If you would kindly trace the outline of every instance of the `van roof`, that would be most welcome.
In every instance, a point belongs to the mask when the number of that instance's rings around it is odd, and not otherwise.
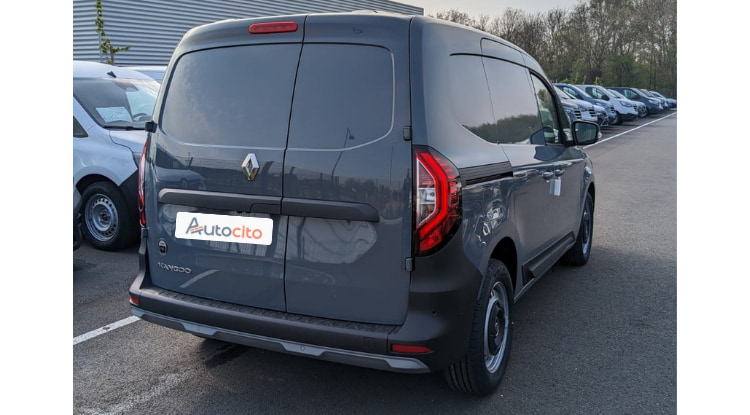
[[[522,48],[504,39],[469,26],[464,25],[428,16],[403,14],[368,10],[362,10],[351,12],[311,13],[243,18],[235,18],[218,21],[197,26],[187,31],[177,47],[173,56],[178,56],[199,49],[213,47],[246,44],[251,37],[245,37],[249,26],[257,23],[286,22],[295,22],[301,26],[308,24],[307,17],[315,21],[319,18],[323,18],[330,22],[332,18],[346,23],[347,19],[353,19],[359,22],[370,21],[388,22],[411,21],[416,26],[427,26],[448,28],[452,27],[462,31],[469,36],[475,36],[477,43],[483,39],[493,40],[518,52],[523,56],[523,62],[518,62],[539,72],[544,73],[538,62]],[[272,36],[263,35],[263,42],[280,43],[303,42],[303,30],[296,30],[291,32],[284,31]]]

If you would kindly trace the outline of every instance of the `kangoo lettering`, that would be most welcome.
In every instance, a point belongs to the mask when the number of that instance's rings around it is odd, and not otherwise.
[[[169,271],[181,273],[189,274],[193,271],[190,268],[178,266],[167,264],[161,262],[157,262],[157,265],[161,268]]]

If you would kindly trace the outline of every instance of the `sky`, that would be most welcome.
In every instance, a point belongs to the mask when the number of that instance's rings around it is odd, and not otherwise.
[[[424,15],[434,15],[438,12],[453,9],[457,9],[462,12],[468,13],[471,17],[477,17],[482,14],[486,14],[493,17],[502,15],[506,8],[520,9],[530,13],[543,12],[556,8],[564,8],[568,9],[573,7],[582,0],[460,0],[394,0],[400,3],[407,4],[424,8]]]

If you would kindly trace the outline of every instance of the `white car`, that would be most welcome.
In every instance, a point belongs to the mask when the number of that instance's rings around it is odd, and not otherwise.
[[[139,161],[146,139],[145,122],[150,121],[160,84],[148,76],[130,69],[92,62],[73,61],[73,165],[74,185],[81,194],[82,233],[87,242],[97,249],[108,250],[119,250],[134,243],[139,235],[137,200],[137,174]]]
[[[589,103],[585,101],[576,99],[558,87],[553,85],[553,88],[558,95],[559,98],[577,106],[580,112],[582,120],[591,122],[599,124],[597,113],[594,105]]]
[[[576,85],[580,88],[593,97],[599,99],[607,101],[613,104],[621,122],[624,121],[632,121],[638,118],[638,111],[636,105],[630,100],[618,97],[610,91],[603,87],[596,85]]]

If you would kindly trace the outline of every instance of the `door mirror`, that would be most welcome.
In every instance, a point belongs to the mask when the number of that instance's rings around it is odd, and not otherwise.
[[[595,143],[602,136],[598,124],[586,121],[581,121],[577,120],[572,122],[572,129],[574,141],[577,145],[589,145]]]

